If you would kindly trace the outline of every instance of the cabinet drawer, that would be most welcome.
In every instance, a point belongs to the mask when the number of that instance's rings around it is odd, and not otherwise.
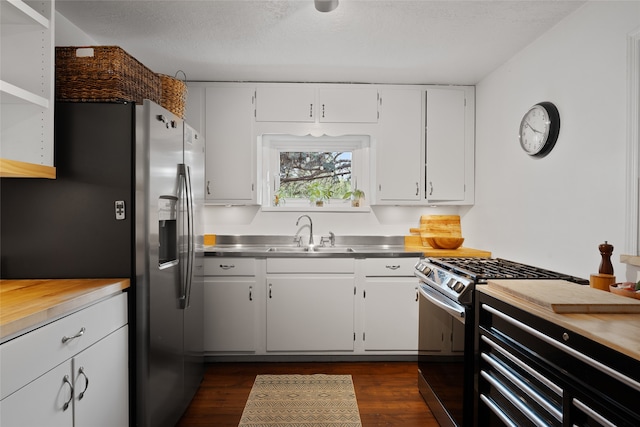
[[[365,275],[370,277],[375,276],[414,276],[414,267],[420,258],[367,258],[364,263],[365,271]]]
[[[301,257],[297,258],[267,258],[267,273],[354,273],[355,269],[355,262],[353,258],[335,258],[313,259]]]
[[[256,266],[255,268],[256,260],[253,258],[239,258],[219,257],[205,258],[204,273],[205,276],[255,276],[256,272]]]
[[[112,332],[127,324],[127,293],[122,293],[90,306],[0,345],[0,400],[4,398],[66,360],[72,357]],[[79,334],[83,330],[83,334],[63,343],[63,337],[69,338]]]

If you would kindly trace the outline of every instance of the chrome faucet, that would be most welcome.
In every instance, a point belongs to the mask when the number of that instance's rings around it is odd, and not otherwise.
[[[309,220],[310,233],[308,246],[309,245],[310,247],[314,246],[313,235],[313,225],[312,220],[309,215],[302,215],[297,219],[296,226],[298,226],[301,219],[305,217]]]
[[[329,242],[331,247],[334,247],[335,245],[335,235],[334,233],[330,231],[329,233],[329,237],[323,236],[321,236],[321,238],[320,247],[324,247],[326,242]]]

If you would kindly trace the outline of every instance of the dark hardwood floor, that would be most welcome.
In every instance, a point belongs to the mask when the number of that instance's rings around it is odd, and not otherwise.
[[[200,426],[237,427],[247,399],[257,374],[350,374],[352,377],[363,427],[399,426],[404,427],[425,427],[438,426],[437,422],[422,399],[417,388],[417,364],[413,362],[354,362],[304,363],[277,362],[279,363],[215,363],[207,365],[204,381],[195,397],[179,423],[178,427]]]

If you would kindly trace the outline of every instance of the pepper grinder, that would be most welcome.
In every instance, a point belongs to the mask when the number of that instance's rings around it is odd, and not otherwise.
[[[602,259],[599,268],[599,274],[608,274],[613,275],[613,267],[611,261],[611,257],[614,247],[606,241],[604,243],[599,245],[599,249]]]

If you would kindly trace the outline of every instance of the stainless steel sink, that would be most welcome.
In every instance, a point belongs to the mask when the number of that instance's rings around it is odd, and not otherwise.
[[[307,247],[285,246],[280,247],[269,247],[266,252],[292,253],[353,253],[356,251],[350,247]]]
[[[355,251],[353,248],[349,247],[314,247],[312,252],[327,253],[354,253]]]
[[[309,248],[307,247],[306,247],[285,246],[281,247],[269,247],[266,252],[273,252],[290,253],[294,253],[309,252]]]

